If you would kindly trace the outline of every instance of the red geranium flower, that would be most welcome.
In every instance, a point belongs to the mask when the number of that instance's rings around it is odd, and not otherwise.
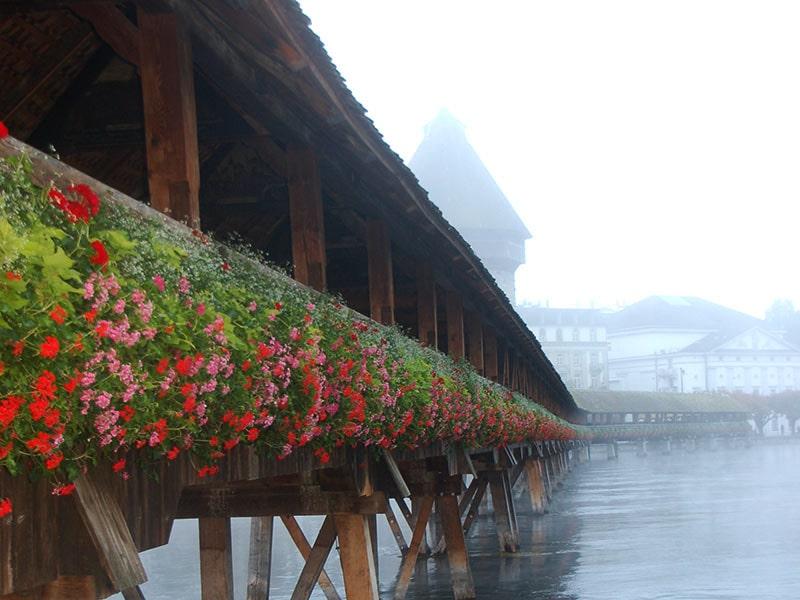
[[[56,305],[53,310],[49,314],[50,318],[58,325],[63,325],[64,322],[67,315],[66,310],[59,305]]]
[[[45,465],[48,470],[53,470],[57,468],[61,463],[64,457],[62,453],[55,453],[46,459]]]
[[[24,341],[19,340],[15,342],[14,341],[12,349],[12,353],[15,357],[19,357],[23,353],[24,347]]]
[[[8,136],[9,135],[9,131],[6,125],[1,121],[0,122],[0,139],[2,139]]]
[[[71,495],[74,491],[76,486],[73,482],[69,484],[56,486],[52,491],[52,494],[58,496],[66,496]]]
[[[10,452],[12,450],[13,446],[13,442],[10,442],[4,446],[0,446],[0,460],[4,459]]]
[[[95,240],[90,243],[95,252],[94,255],[90,257],[90,262],[94,264],[104,268],[107,264],[109,260],[109,256],[105,247],[103,243],[99,240]]]
[[[8,498],[0,499],[0,519],[12,513],[12,501]],[[0,127],[2,127],[2,123],[0,121]],[[0,134],[3,132],[0,129]],[[1,135],[0,135],[0,137],[5,137]]]
[[[10,281],[16,281],[21,280],[21,275],[18,274],[12,271],[7,271],[5,275],[6,279]]]
[[[40,346],[40,355],[45,358],[52,359],[56,357],[60,349],[60,345],[58,339],[52,336],[47,336],[44,341]]]
[[[113,471],[116,473],[124,470],[126,466],[126,460],[127,459],[123,458],[113,464],[112,467]]]

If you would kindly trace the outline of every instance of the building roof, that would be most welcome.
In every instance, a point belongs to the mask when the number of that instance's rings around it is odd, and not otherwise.
[[[766,336],[773,339],[776,343],[784,347],[780,350],[800,352],[798,348],[792,344],[768,331],[760,327],[739,327],[713,332],[684,348],[681,352],[711,352],[719,348],[735,338],[749,331],[758,331],[762,336]]]
[[[694,413],[749,412],[747,405],[741,400],[729,395],[723,394],[698,393],[686,394],[663,392],[573,390],[573,397],[580,408],[588,412],[599,413],[643,413],[647,412]]]
[[[442,110],[426,128],[426,135],[408,164],[428,193],[432,201],[441,209],[444,216],[460,231],[475,229],[492,229],[502,231],[522,240],[530,238],[530,233],[468,140],[464,127],[448,110]]]
[[[623,330],[656,328],[661,329],[684,329],[707,331],[740,331],[759,324],[760,320],[744,313],[696,297],[684,296],[650,296],[615,313],[608,315],[607,324],[610,333]]]
[[[575,326],[605,326],[607,313],[599,309],[573,308],[553,308],[537,306],[518,306],[517,310],[530,327],[535,327],[552,325]]]

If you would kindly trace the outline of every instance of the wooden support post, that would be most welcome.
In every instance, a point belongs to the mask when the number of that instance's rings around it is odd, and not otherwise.
[[[311,561],[313,550],[294,516],[288,515],[282,515],[281,520],[301,555],[305,559],[307,563]],[[316,580],[328,600],[339,600],[340,597],[324,568],[321,567]],[[331,521],[328,525],[329,529],[324,532],[321,529],[317,539],[317,543],[326,543],[331,532],[335,540],[335,530]],[[317,550],[318,554],[324,550],[323,548]],[[312,581],[310,591],[313,587],[314,581]],[[324,566],[324,559],[322,562]]]
[[[385,222],[375,219],[370,219],[367,224],[368,278],[369,282],[370,316],[376,321],[386,324],[393,324],[395,320],[395,299],[390,236]]]
[[[425,499],[417,496],[411,496],[412,516],[410,526],[413,530],[419,518],[420,511],[422,507],[422,499]],[[426,556],[430,554],[431,549],[429,546],[427,536],[427,527],[425,531],[424,530],[420,549],[420,553]],[[426,517],[426,524],[429,522],[431,514]]]
[[[291,145],[287,149],[287,172],[294,279],[315,289],[322,291],[326,289],[326,256],[323,205],[320,179],[316,155],[311,148]]]
[[[199,193],[200,175],[197,134],[197,122],[190,37],[175,14],[171,12],[150,13],[140,8],[137,17],[139,33],[139,52],[141,63],[141,76],[150,203],[156,209],[188,223],[192,227],[200,227]]]
[[[292,536],[299,548],[306,561],[290,600],[308,600],[317,581],[329,600],[338,599],[339,596],[323,569],[337,536],[336,528],[333,517],[328,515],[325,519],[315,541],[313,548],[308,548],[308,542],[292,516],[281,517],[284,524],[292,535],[292,530],[287,523],[293,524],[300,533],[302,537],[303,544],[298,544],[299,537]]]
[[[433,506],[434,498],[429,496],[420,498],[419,507],[416,520],[412,529],[412,536],[408,550],[402,561],[395,588],[394,597],[395,600],[402,600],[405,598],[411,578],[425,533],[426,526]]]
[[[478,515],[481,504],[483,500],[488,483],[486,479],[482,477],[478,479],[478,486],[470,503],[469,509],[463,523],[464,536],[468,535],[471,527]]]
[[[371,514],[366,516],[368,527],[369,538],[372,555],[376,581],[376,585],[379,585],[379,566],[378,543],[378,539],[377,514]]]
[[[391,507],[391,503],[389,498],[386,499],[385,513],[387,521],[400,551],[401,555],[405,555],[408,549],[403,533],[400,527],[393,510]]]
[[[486,325],[483,330],[484,354],[484,376],[494,381],[498,381],[498,350],[497,337],[494,331]]]
[[[233,600],[233,584],[231,540],[230,518],[220,517],[199,518],[200,569],[201,573],[201,600]]]
[[[248,574],[246,600],[268,600],[270,588],[271,564],[273,533],[273,525],[274,517],[256,517],[251,519],[250,544],[248,567]]]
[[[524,462],[528,483],[528,488],[533,512],[540,515],[545,513],[545,494],[540,467],[540,462],[536,459],[531,458]]]
[[[486,474],[489,480],[498,539],[501,551],[510,552],[516,552],[518,548],[517,535],[514,522],[513,503],[508,485],[507,475],[505,471],[487,471]]]
[[[456,291],[448,290],[446,297],[446,314],[448,337],[448,352],[449,356],[456,360],[463,359],[465,355],[464,332],[463,306],[460,294]]]
[[[452,495],[444,495],[438,498],[437,507],[440,516],[447,549],[447,554],[450,571],[452,587],[455,600],[471,600],[475,598],[475,589],[470,568],[468,555],[459,514],[459,509],[456,497]]]
[[[140,592],[138,586],[147,581],[146,575],[131,534],[121,510],[111,490],[106,486],[96,482],[88,475],[82,475],[75,481],[76,489],[75,503],[82,520],[94,545],[101,563],[112,584],[128,598],[135,599]]]
[[[436,284],[432,268],[428,262],[420,262],[417,266],[416,277],[417,301],[418,337],[422,345],[436,349],[438,345],[438,330]]]
[[[484,351],[483,328],[480,315],[472,311],[465,312],[465,320],[466,340],[467,346],[466,350],[467,358],[479,374],[484,375]]]
[[[376,569],[374,562],[368,522],[365,515],[348,513],[334,514],[334,519],[339,542],[339,551],[344,581],[346,598],[350,600],[378,600]]]

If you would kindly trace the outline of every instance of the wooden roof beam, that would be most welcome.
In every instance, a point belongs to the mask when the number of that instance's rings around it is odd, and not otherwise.
[[[80,17],[90,22],[99,37],[105,42],[121,57],[128,62],[138,67],[141,59],[140,54],[139,32],[137,28],[114,4],[97,2],[89,3],[82,2],[69,5],[71,9]]]

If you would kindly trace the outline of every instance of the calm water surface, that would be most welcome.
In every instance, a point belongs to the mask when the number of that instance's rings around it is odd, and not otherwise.
[[[542,517],[520,514],[521,551],[514,555],[500,555],[491,516],[481,516],[472,529],[468,544],[479,598],[513,598],[517,600],[800,600],[800,443],[688,452],[677,450],[666,456],[653,446],[648,456],[640,457],[622,447],[619,461],[606,461],[604,446],[595,446],[593,462],[577,466],[555,495],[549,514]],[[142,588],[148,600],[199,599],[199,563],[196,522],[180,521],[175,524],[170,545],[142,554],[151,581]],[[289,598],[303,562],[282,526],[276,520],[271,599]],[[416,574],[407,597],[415,599],[451,599],[446,559],[427,560],[426,586]],[[389,598],[401,558],[383,518],[379,519],[381,596]],[[250,520],[236,519],[233,526],[234,564],[237,579],[236,598],[244,598]],[[338,558],[333,551],[325,568],[343,594]],[[308,538],[315,537],[322,519],[306,517],[300,521]],[[519,511],[525,508],[525,499],[517,489]]]

